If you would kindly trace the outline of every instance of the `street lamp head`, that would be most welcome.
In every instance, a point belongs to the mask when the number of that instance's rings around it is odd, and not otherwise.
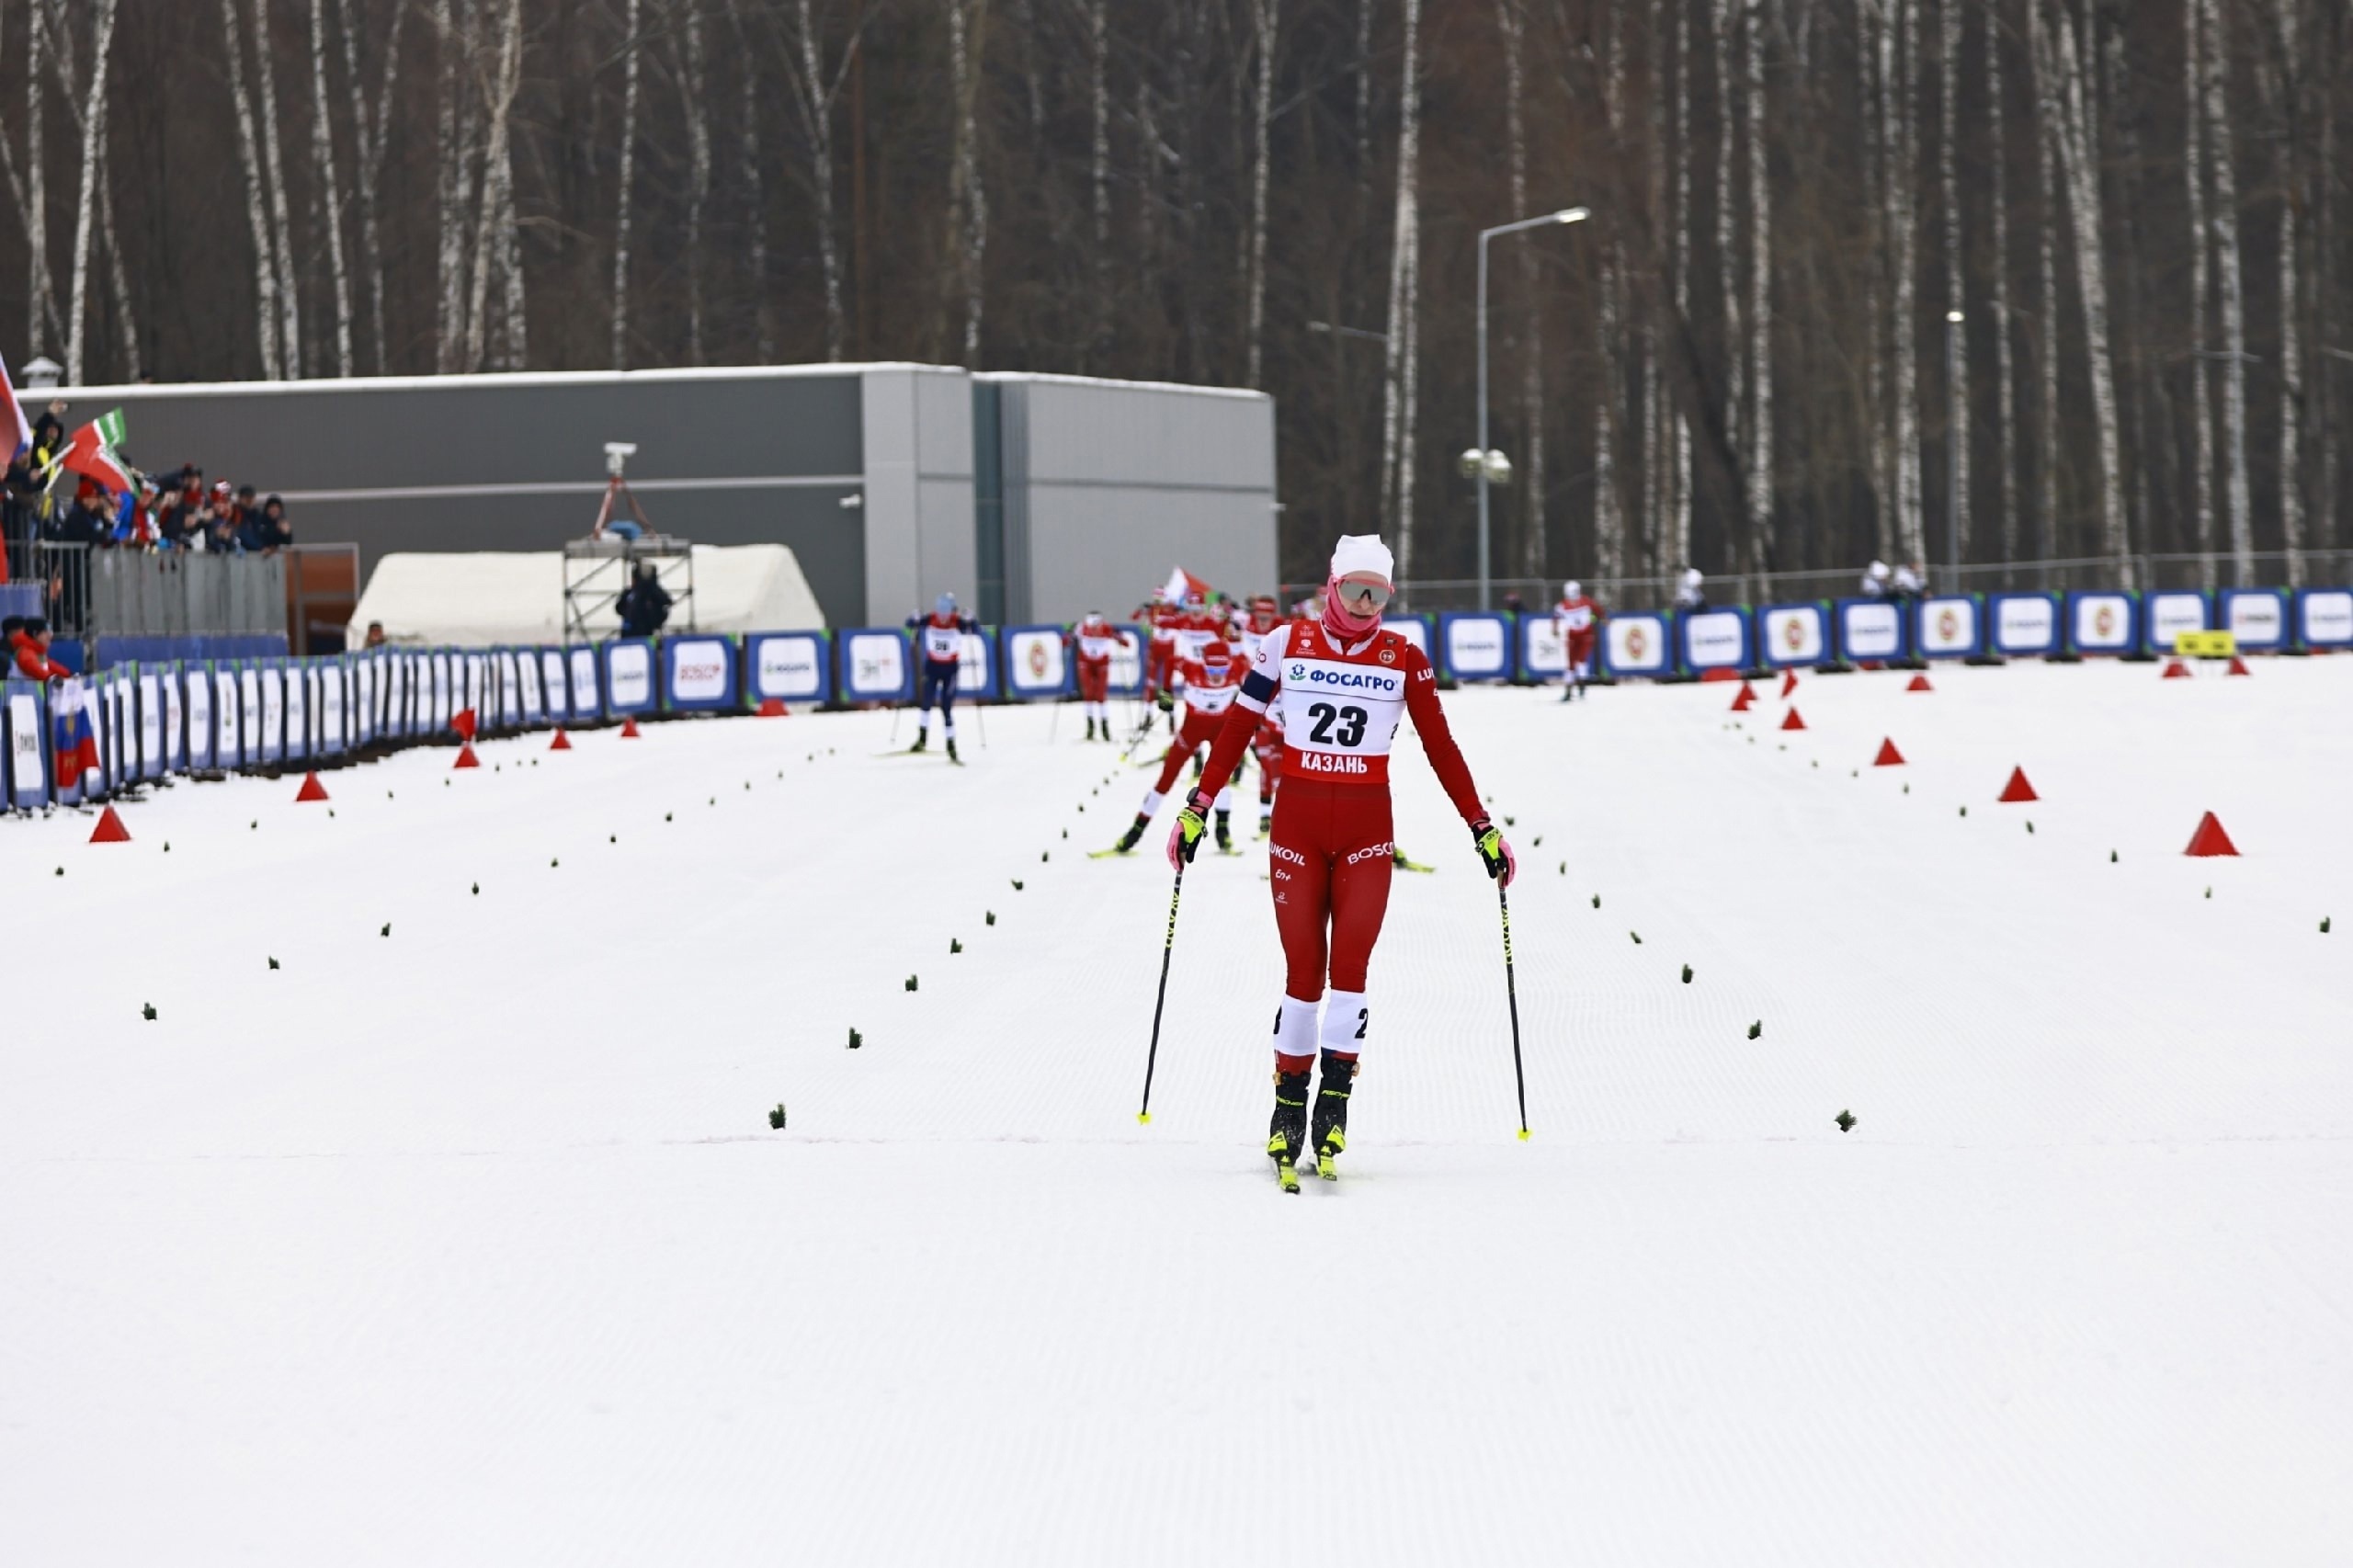
[[[1949,323],[1958,324],[1964,321],[1964,314],[1961,311],[1955,310],[1948,312],[1946,318]]]
[[[1506,487],[1512,483],[1513,468],[1505,453],[1491,449],[1485,455],[1483,472],[1488,483],[1496,487]]]
[[[1458,460],[1459,472],[1465,480],[1477,480],[1485,465],[1486,454],[1481,448],[1474,447],[1464,449]]]
[[[1590,215],[1586,208],[1579,206],[1563,210],[1552,214],[1553,221],[1558,223],[1566,224],[1586,221]]]

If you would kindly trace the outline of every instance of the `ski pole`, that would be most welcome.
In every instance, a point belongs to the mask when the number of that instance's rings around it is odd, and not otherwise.
[[[1176,875],[1164,948],[1163,962],[1156,998],[1142,1097],[1138,1119],[1140,1123],[1150,1122],[1149,1100],[1165,1004],[1166,984],[1181,894],[1184,866],[1181,858]]]
[[[1513,1057],[1520,1121],[1518,1139],[1526,1142],[1530,1135],[1527,1121],[1525,1085],[1516,995],[1516,983],[1506,888],[1499,877],[1497,883],[1508,1005],[1511,1025]]]

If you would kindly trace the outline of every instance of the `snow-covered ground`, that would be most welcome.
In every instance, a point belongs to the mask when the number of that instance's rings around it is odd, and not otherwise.
[[[491,744],[476,774],[435,751],[328,776],[332,807],[293,804],[294,780],[177,788],[126,810],[134,843],[89,847],[87,817],[0,824],[15,1000],[0,1048],[0,1562],[30,1564],[1029,1562],[2325,1563],[2353,1551],[2353,660],[2313,659],[2167,684],[2148,665],[1938,670],[1931,696],[1888,674],[1805,681],[1795,734],[1769,699],[1735,728],[1726,686],[1602,692],[1573,710],[1530,691],[1461,692],[1449,710],[1524,867],[1512,900],[1533,1141],[1517,1131],[1495,893],[1408,740],[1400,841],[1437,873],[1400,878],[1372,981],[1376,1009],[1342,1183],[1280,1196],[1261,1157],[1278,968],[1262,851],[1200,861],[1187,885],[1151,1125],[1135,1121],[1169,881],[1157,856],[1095,862],[1146,782],[1043,710],[965,718],[969,767],[888,756],[889,714],[669,725],[550,756],[544,737]],[[2180,853],[2208,808],[2246,852],[2234,861]],[[2045,799],[1995,803],[2014,763]],[[1884,735],[1908,766],[1869,766]]]

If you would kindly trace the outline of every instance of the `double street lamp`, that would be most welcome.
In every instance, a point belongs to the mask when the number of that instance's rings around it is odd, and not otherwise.
[[[1488,426],[1488,345],[1487,327],[1488,244],[1492,238],[1544,226],[1579,222],[1590,216],[1587,208],[1574,207],[1482,231],[1478,237],[1477,267],[1477,446],[1461,455],[1465,476],[1474,476],[1477,482],[1479,604],[1482,610],[1492,608],[1490,486],[1509,482],[1511,471],[1508,460],[1490,447]]]

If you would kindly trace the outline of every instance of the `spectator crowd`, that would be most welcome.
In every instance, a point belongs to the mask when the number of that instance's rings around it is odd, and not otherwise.
[[[134,489],[117,496],[83,474],[55,469],[56,459],[68,442],[63,403],[51,403],[33,424],[31,444],[7,465],[5,481],[6,532],[13,575],[31,575],[35,543],[222,553],[272,553],[295,542],[285,503],[278,495],[258,496],[255,486],[221,479],[208,485],[205,472],[191,462],[161,476],[133,472]]]

